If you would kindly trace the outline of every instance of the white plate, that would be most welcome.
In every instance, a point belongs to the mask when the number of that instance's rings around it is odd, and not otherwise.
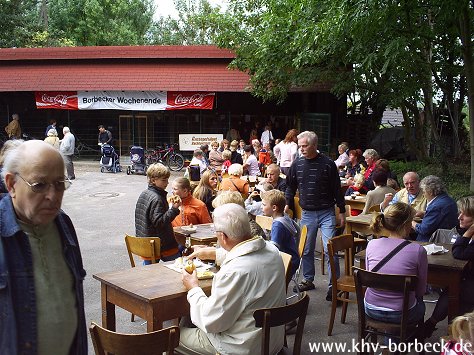
[[[185,231],[191,232],[195,232],[197,229],[197,227],[195,226],[181,226],[181,229]]]

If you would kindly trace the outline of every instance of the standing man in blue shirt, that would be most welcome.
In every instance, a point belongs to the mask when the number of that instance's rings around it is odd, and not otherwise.
[[[315,276],[314,253],[318,230],[321,229],[324,250],[328,266],[328,273],[331,273],[327,248],[327,243],[335,234],[336,219],[335,212],[335,204],[340,208],[340,225],[345,226],[345,201],[341,191],[340,178],[334,161],[317,151],[318,138],[315,132],[307,131],[298,134],[298,144],[302,156],[295,160],[291,166],[286,179],[287,185],[285,194],[287,207],[294,210],[294,197],[298,189],[300,205],[303,211],[300,225],[306,225],[308,230],[307,239],[302,259],[303,279],[299,286],[302,291],[311,290],[315,288],[313,281]],[[331,278],[329,278],[329,288],[325,300],[332,301]],[[336,273],[339,278],[340,271],[336,260]]]

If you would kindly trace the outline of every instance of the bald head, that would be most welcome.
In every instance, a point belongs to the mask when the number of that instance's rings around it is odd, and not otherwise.
[[[64,182],[64,163],[62,158],[58,151],[50,145],[41,140],[34,140],[25,142],[8,152],[5,158],[2,174],[7,189],[12,199],[13,206],[15,210],[17,217],[24,222],[33,225],[43,225],[47,224],[53,220],[59,212],[66,184]]]
[[[420,190],[420,180],[419,175],[415,172],[407,172],[403,177],[403,183],[407,191],[412,195],[418,195],[418,194]]]

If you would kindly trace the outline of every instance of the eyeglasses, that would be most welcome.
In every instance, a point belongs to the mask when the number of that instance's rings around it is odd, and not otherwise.
[[[50,186],[53,186],[54,190],[58,192],[62,192],[68,189],[72,184],[70,180],[65,177],[65,179],[64,180],[56,181],[52,183],[46,183],[40,182],[30,183],[24,179],[21,175],[17,173],[16,175],[20,177],[31,189],[33,192],[38,193],[44,193],[48,191]]]

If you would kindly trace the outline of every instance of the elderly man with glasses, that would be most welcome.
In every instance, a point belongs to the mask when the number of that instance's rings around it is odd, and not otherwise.
[[[7,153],[3,164],[2,178],[8,191],[0,200],[0,335],[0,354],[26,353],[31,354],[87,354],[87,336],[84,309],[83,280],[85,276],[77,237],[71,219],[60,210],[64,191],[72,184],[64,175],[64,162],[59,152],[49,144],[38,140],[32,140],[21,144]]]

